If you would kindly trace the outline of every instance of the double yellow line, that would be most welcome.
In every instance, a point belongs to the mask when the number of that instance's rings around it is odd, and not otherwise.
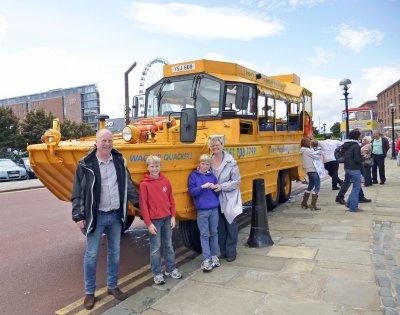
[[[148,264],[129,274],[125,276],[119,280],[119,286],[123,291],[127,292],[131,290],[152,278],[153,276],[150,270],[150,265]],[[113,295],[107,295],[98,301],[97,301],[93,309],[91,310],[82,309],[84,297],[59,310],[56,311],[55,314],[60,315],[64,315],[70,313],[82,315],[85,314],[90,314],[100,308],[114,299]],[[189,257],[195,253],[182,246],[176,250],[176,263],[179,263]],[[107,287],[103,287],[95,292],[96,298],[107,293]],[[131,283],[127,284],[129,281],[142,273],[146,273],[142,276]]]

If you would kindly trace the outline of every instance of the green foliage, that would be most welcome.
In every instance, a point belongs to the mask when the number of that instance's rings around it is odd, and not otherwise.
[[[313,127],[313,136],[315,137],[319,135],[319,131],[317,127]]]
[[[314,136],[314,139],[319,140],[325,140],[325,135],[323,134],[318,134]]]
[[[40,109],[35,111],[31,111],[26,115],[25,119],[21,124],[21,134],[23,138],[25,143],[30,144],[35,144],[41,142],[41,137],[48,128],[49,130],[52,126],[52,122],[55,117],[50,113],[47,115],[43,109]]]
[[[10,108],[0,107],[0,151],[7,151],[8,148],[15,149],[21,149],[24,147],[24,143],[22,140],[19,130],[19,122],[17,117],[15,116]]]
[[[340,122],[335,122],[337,123],[334,123],[330,129],[330,130],[332,133],[332,137],[339,138],[340,138]]]
[[[62,140],[74,139],[78,139],[83,137],[90,136],[95,134],[95,130],[89,125],[84,123],[77,123],[68,119],[65,119],[61,124],[60,129],[62,137]]]

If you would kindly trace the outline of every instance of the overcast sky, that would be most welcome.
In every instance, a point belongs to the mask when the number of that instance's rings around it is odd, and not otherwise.
[[[340,119],[340,113],[344,107],[339,82],[342,78],[350,78],[353,84],[350,90],[350,106],[355,107],[368,100],[376,98],[377,93],[400,78],[400,0],[305,0],[177,1],[115,1],[90,0],[48,1],[0,0],[0,99],[50,90],[94,83],[98,85],[101,101],[101,112],[116,117],[123,117],[124,91],[123,74],[135,60],[138,64],[131,74],[131,96],[138,92],[139,78],[145,64],[155,58],[163,58],[171,63],[204,58],[236,62],[268,75],[294,72],[300,76],[302,84],[314,93],[314,119],[316,125],[326,123],[328,127]]]

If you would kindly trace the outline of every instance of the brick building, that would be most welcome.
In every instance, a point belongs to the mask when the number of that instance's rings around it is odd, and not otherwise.
[[[0,106],[10,107],[18,119],[23,120],[29,111],[42,109],[47,113],[51,113],[62,121],[67,118],[76,122],[84,122],[89,124],[96,128],[97,126],[97,121],[96,117],[100,112],[100,108],[99,93],[95,84],[75,87],[64,89],[51,90],[46,92],[22,96],[5,99],[0,100]]]
[[[377,104],[378,118],[382,120],[384,126],[391,126],[391,115],[389,109],[389,104],[394,104],[396,109],[395,114],[395,119],[400,119],[400,80],[397,81],[382,91],[377,95]]]

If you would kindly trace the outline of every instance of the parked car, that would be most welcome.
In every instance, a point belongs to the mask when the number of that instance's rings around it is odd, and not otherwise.
[[[28,175],[26,169],[18,165],[10,159],[0,159],[0,181],[4,181],[20,179],[27,179]]]
[[[31,179],[36,178],[36,176],[30,165],[30,162],[28,157],[24,157],[20,159],[18,165],[26,169],[27,174]]]

